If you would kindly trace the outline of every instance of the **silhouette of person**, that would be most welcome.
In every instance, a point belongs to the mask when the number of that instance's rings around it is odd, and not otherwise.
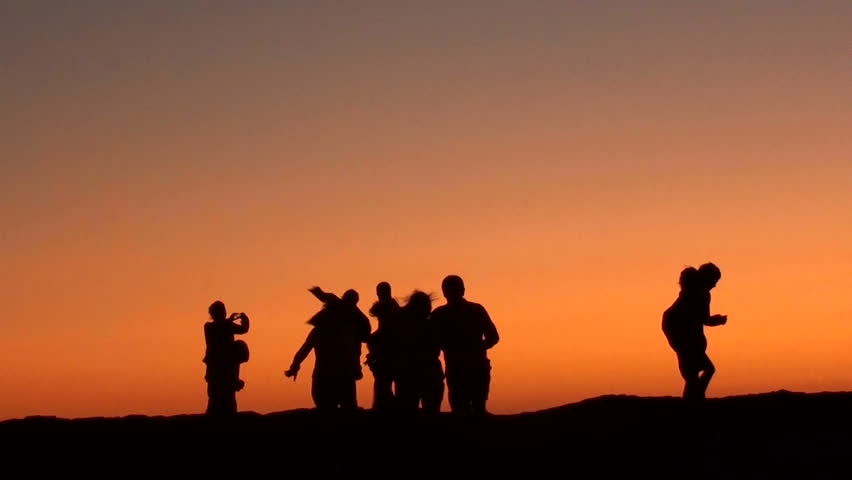
[[[683,394],[683,399],[699,401],[705,399],[707,387],[715,372],[715,367],[706,352],[707,342],[703,326],[715,326],[727,324],[727,315],[710,315],[711,291],[721,278],[721,273],[717,266],[711,263],[706,263],[698,268],[688,267],[681,272],[679,282],[681,289],[677,299],[663,314],[662,328],[669,344],[677,356],[679,370],[685,384]]]
[[[371,328],[369,320],[357,306],[359,296],[355,290],[347,290],[340,299],[333,294],[322,291],[318,286],[309,290],[324,303],[323,308],[308,321],[313,327],[302,346],[297,352],[289,369],[285,372],[285,376],[296,378],[301,364],[312,350],[316,353],[312,381],[312,397],[317,408],[323,410],[336,409],[357,410],[356,381],[363,377],[360,363],[361,343],[366,342],[370,334]]]
[[[397,401],[401,411],[416,413],[422,402],[423,411],[432,414],[439,414],[444,392],[444,374],[440,360],[440,347],[437,330],[430,317],[432,298],[422,291],[415,290],[398,313],[397,324],[398,333],[394,347],[394,358]]]
[[[463,280],[458,275],[449,275],[442,281],[442,290],[447,304],[436,308],[432,314],[432,320],[437,330],[439,343],[444,356],[448,398],[452,412],[464,414],[485,414],[491,379],[491,364],[486,352],[499,342],[499,333],[483,305],[465,300],[465,288]]]
[[[248,360],[247,347],[243,341],[235,341],[235,335],[241,335],[247,333],[249,329],[249,318],[243,313],[233,313],[228,317],[225,305],[220,301],[215,301],[210,306],[208,310],[212,321],[205,323],[204,328],[206,351],[203,361],[206,365],[205,379],[207,383],[208,399],[208,405],[206,413],[210,415],[229,415],[237,413],[236,392],[242,390],[245,384],[239,377],[240,371],[240,364]]]
[[[368,348],[366,363],[374,376],[374,395],[373,408],[377,410],[386,410],[393,407],[395,398],[393,388],[394,379],[393,374],[393,363],[391,359],[391,351],[394,333],[394,320],[400,308],[399,303],[391,296],[391,285],[387,282],[381,282],[376,286],[377,300],[369,310],[369,314],[377,319],[378,326],[375,332],[371,335],[367,344]]]

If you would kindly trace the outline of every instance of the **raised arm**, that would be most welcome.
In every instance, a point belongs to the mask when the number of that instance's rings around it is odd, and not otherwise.
[[[485,348],[489,349],[496,345],[499,341],[499,335],[495,325],[484,307],[482,307],[481,312],[483,324],[484,344]]]
[[[324,304],[328,304],[340,300],[335,294],[328,292],[323,291],[320,287],[316,286],[309,289],[312,294]]]
[[[237,318],[238,318],[240,322],[239,324],[233,323],[233,332],[236,334],[244,334],[248,332],[250,323],[249,319],[245,313],[239,313]]]

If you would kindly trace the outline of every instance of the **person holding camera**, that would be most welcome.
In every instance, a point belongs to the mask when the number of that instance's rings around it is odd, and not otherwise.
[[[245,384],[240,378],[240,364],[248,361],[248,348],[245,342],[241,340],[235,340],[235,335],[241,335],[247,333],[249,329],[249,319],[245,313],[233,313],[228,317],[225,306],[221,301],[217,301],[210,305],[209,310],[211,321],[204,324],[204,332],[206,344],[206,353],[203,361],[206,365],[205,379],[207,383],[208,398],[207,415],[231,415],[237,413],[236,392],[242,390]]]

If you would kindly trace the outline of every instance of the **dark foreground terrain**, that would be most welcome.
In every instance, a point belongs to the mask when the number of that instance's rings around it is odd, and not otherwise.
[[[125,477],[135,473],[169,478],[180,476],[301,477],[305,476],[363,478],[542,477],[610,478],[614,476],[686,478],[732,478],[805,475],[809,478],[850,478],[852,455],[852,393],[805,394],[784,391],[709,400],[701,407],[690,407],[677,398],[645,398],[629,396],[607,396],[533,413],[493,416],[482,419],[461,419],[445,414],[435,418],[382,417],[368,410],[351,415],[322,416],[310,409],[268,414],[244,413],[230,422],[216,422],[201,416],[97,418],[71,420],[48,417],[36,417],[0,422],[0,452],[5,472],[24,472],[28,478],[56,472]]]

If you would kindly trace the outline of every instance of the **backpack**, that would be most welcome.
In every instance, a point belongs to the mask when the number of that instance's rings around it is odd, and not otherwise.
[[[234,360],[238,363],[244,363],[248,362],[250,357],[249,353],[249,349],[245,341],[241,340],[236,340],[233,345]]]

